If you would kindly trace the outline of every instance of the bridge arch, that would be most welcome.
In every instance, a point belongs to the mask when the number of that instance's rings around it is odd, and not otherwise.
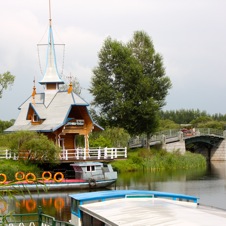
[[[224,139],[222,136],[208,135],[202,135],[198,136],[184,137],[186,150],[190,151],[194,153],[199,153],[205,156],[207,160],[211,160],[214,150],[218,148]]]
[[[207,159],[212,160],[226,160],[226,130],[219,130],[211,128],[197,128],[190,133],[184,133],[180,130],[172,130],[162,131],[152,135],[151,140],[147,140],[145,136],[137,136],[136,138],[132,138],[129,142],[129,148],[133,148],[144,147],[145,142],[148,142],[150,146],[160,145],[169,152],[176,150],[179,150],[182,154],[187,150],[189,150],[196,153],[200,153],[204,155]]]

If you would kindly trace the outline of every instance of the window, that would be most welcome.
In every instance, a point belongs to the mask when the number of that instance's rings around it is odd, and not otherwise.
[[[93,171],[95,171],[95,166],[87,166],[87,170],[88,172]]]
[[[33,122],[38,122],[39,120],[39,118],[37,114],[35,112],[33,115]]]

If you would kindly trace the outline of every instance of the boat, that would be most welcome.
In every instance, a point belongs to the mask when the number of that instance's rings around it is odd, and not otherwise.
[[[101,225],[114,226],[122,226],[127,225],[134,226],[143,225],[147,226],[152,225],[184,225],[203,225],[207,226],[218,225],[226,225],[226,211],[218,209],[199,205],[199,197],[180,194],[155,191],[133,190],[108,190],[110,191],[89,192],[70,195],[71,199],[71,224],[77,226]]]
[[[25,175],[23,172],[17,172],[15,176],[16,180],[15,182],[10,182],[6,180],[6,174],[0,174],[3,178],[3,181],[0,182],[0,190],[5,190],[7,189],[25,191],[39,191],[46,190],[50,191],[57,190],[92,189],[96,189],[105,188],[110,186],[116,183],[117,177],[117,172],[113,170],[111,164],[106,164],[99,162],[78,162],[71,164],[74,170],[74,178],[65,178],[63,172],[57,172],[53,175],[50,171],[46,171],[42,173],[42,178],[37,178],[33,173],[29,173]]]

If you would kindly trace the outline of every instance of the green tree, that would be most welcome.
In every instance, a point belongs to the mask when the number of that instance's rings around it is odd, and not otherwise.
[[[90,92],[94,95],[94,99],[92,104],[100,109],[102,119],[107,120],[110,126],[121,127],[127,130],[132,135],[146,133],[148,139],[157,130],[159,118],[158,116],[159,111],[165,104],[165,98],[171,85],[170,79],[165,74],[165,70],[163,64],[163,60],[160,54],[156,53],[151,38],[144,32],[138,31],[134,33],[132,40],[125,44],[110,38],[106,39],[102,48],[99,53],[99,64],[93,71],[94,75],[92,78]]]
[[[181,109],[179,110],[171,110],[161,111],[160,114],[160,118],[163,119],[168,119],[174,121],[175,123],[182,124],[186,124],[191,123],[192,120],[195,120],[200,117],[210,116],[205,112],[207,111],[200,111],[198,108],[197,110],[193,109]]]
[[[97,135],[99,136],[94,136],[93,138],[92,135],[90,140],[89,144],[90,142],[90,147],[111,147],[112,145],[111,141],[109,141],[111,140],[101,134]]]
[[[97,133],[91,133],[90,138],[90,146],[93,147],[109,147],[113,146],[114,147],[127,147],[130,136],[129,135],[123,128],[113,127],[109,127],[105,130]]]
[[[172,129],[180,129],[180,125],[175,123],[174,121],[167,119],[163,119],[165,120],[160,120],[159,126],[158,130],[161,131]]]
[[[39,163],[44,161],[47,160],[50,162],[55,162],[58,158],[60,152],[60,148],[54,144],[54,142],[48,139],[45,135],[36,133],[37,132],[23,131],[7,134],[4,135],[4,143],[7,148],[17,154],[21,154],[20,153],[25,151],[27,154],[27,160],[38,161]]]
[[[208,122],[213,121],[213,119],[209,116],[201,116],[191,121],[191,124],[196,127],[200,127],[199,126],[201,123],[202,125]]]
[[[15,76],[11,75],[11,73],[7,71],[8,72],[6,72],[2,74],[0,74],[0,98],[2,98],[3,92],[3,90],[5,90],[9,87],[13,85],[15,78]]]
[[[6,129],[13,125],[15,120],[13,119],[9,120],[11,121],[4,121],[0,120],[0,133],[3,133],[5,129]]]

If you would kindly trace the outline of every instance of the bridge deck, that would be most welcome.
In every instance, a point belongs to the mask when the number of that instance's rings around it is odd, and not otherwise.
[[[170,130],[159,132],[153,135],[149,141],[148,141],[150,146],[153,146],[157,144],[165,144],[175,142],[182,140],[190,139],[194,137],[201,137],[205,136],[207,139],[211,139],[215,141],[213,142],[214,144],[217,139],[217,142],[221,139],[225,139],[226,135],[226,131],[209,128],[198,128],[194,130],[182,132],[181,130]],[[146,137],[142,136],[144,137],[140,137],[132,138],[129,142],[129,148],[133,148],[144,147],[146,146],[147,141]]]

